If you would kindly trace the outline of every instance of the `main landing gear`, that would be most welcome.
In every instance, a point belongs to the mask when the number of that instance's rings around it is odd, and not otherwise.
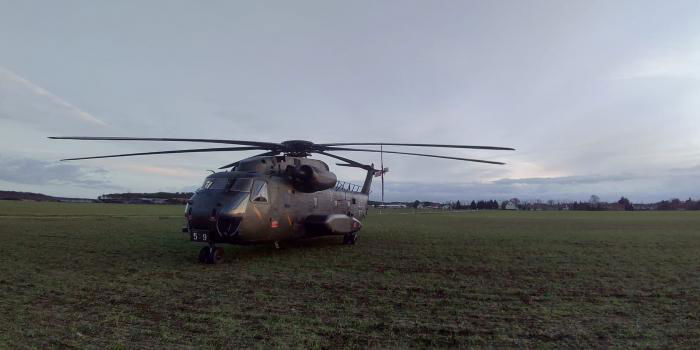
[[[343,240],[343,244],[350,245],[354,245],[356,242],[358,238],[358,233],[356,232],[352,232],[354,233],[348,233],[344,235]]]
[[[199,254],[199,262],[209,264],[219,264],[223,262],[224,258],[224,249],[220,247],[215,247],[213,243],[211,243],[206,247],[202,247]]]

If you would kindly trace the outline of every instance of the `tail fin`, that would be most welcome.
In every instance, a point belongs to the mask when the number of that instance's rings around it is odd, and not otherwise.
[[[361,193],[369,195],[369,194],[371,187],[372,181],[375,176],[379,171],[379,170],[374,169],[373,164],[364,169],[368,172],[367,173],[361,192]]]
[[[341,163],[337,163],[338,166],[354,167],[363,169],[367,171],[367,174],[363,185],[361,191],[361,193],[368,195],[370,191],[373,178],[376,174],[380,174],[381,170],[374,169],[374,164],[368,165],[363,164],[355,162],[349,163],[347,164]]]

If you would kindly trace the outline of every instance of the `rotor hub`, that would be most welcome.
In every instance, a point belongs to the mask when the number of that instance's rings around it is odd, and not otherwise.
[[[283,152],[291,156],[308,156],[310,152],[315,150],[316,146],[313,142],[304,140],[289,140],[280,143],[284,146]]]

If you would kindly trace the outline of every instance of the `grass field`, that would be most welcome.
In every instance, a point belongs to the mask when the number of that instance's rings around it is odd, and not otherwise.
[[[534,348],[627,347],[700,347],[700,212],[472,212],[419,214],[385,213],[368,217],[356,246],[342,246],[340,236],[289,244],[277,251],[272,246],[226,246],[226,264],[215,266],[198,264],[196,257],[199,247],[180,234],[182,207],[158,206],[0,202],[0,348],[118,348],[359,347],[529,347]]]

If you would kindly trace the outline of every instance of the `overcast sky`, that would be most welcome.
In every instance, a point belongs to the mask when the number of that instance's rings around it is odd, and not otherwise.
[[[386,200],[552,199],[587,199],[592,193],[609,200],[624,195],[637,202],[700,195],[700,1],[277,1],[0,1],[0,189],[41,192],[52,195],[92,197],[114,191],[179,191],[195,189],[209,170],[253,154],[249,152],[151,156],[58,163],[60,158],[140,151],[206,147],[206,144],[78,141],[51,141],[45,137],[62,135],[223,138],[274,141],[303,138],[317,142],[365,141],[454,143],[516,147],[517,152],[420,150],[427,152],[508,162],[502,166],[386,154]],[[341,179],[359,181],[364,175],[356,170],[334,167]],[[380,162],[377,154],[344,153],[361,162]],[[375,183],[373,198],[380,192]]]

